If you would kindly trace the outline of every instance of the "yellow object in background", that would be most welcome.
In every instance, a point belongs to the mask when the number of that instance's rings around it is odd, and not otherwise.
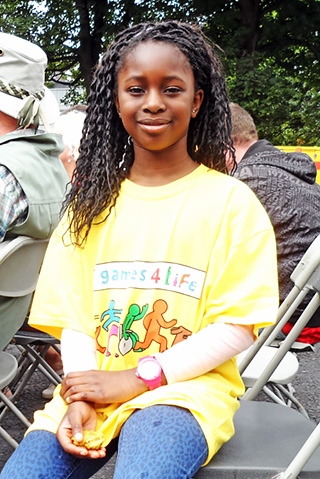
[[[317,176],[316,180],[320,185],[320,147],[302,146],[277,146],[277,148],[285,152],[293,152],[297,151],[305,153],[309,155],[314,161],[316,165],[317,171]]]

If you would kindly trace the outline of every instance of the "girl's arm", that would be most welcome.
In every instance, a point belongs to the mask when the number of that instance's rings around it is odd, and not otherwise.
[[[215,368],[221,364],[232,358],[252,345],[254,340],[253,332],[251,326],[239,325],[227,323],[213,323],[167,350],[161,353],[154,355],[161,365],[168,384],[186,380],[199,376]]]
[[[208,326],[202,330],[164,352],[154,355],[163,368],[162,385],[169,383],[191,379],[207,372],[230,359],[253,344],[253,334],[251,326],[216,323]],[[89,352],[85,348],[86,339],[79,350],[79,343],[73,342],[73,331],[64,336],[64,346],[68,352],[73,350],[76,343],[80,353],[83,367],[87,366],[85,370],[77,369],[78,362],[67,365],[75,372],[69,372],[63,380],[60,395],[69,403],[76,401],[87,401],[100,404],[119,402],[120,403],[130,400],[148,390],[143,380],[136,376],[136,368],[120,371],[88,371],[88,366],[92,360],[93,351]],[[94,341],[91,337],[89,342],[92,346]],[[69,347],[66,341],[70,340]]]

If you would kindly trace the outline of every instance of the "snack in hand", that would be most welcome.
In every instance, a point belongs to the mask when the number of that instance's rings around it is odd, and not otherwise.
[[[71,439],[74,444],[78,446],[84,446],[86,449],[91,450],[97,450],[101,448],[103,443],[104,437],[102,433],[98,431],[88,430],[84,430],[83,433],[83,437],[82,441],[76,441],[73,436]]]

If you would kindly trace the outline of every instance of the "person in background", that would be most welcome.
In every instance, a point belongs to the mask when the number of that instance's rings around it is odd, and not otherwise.
[[[287,153],[280,150],[264,139],[259,140],[255,123],[251,115],[236,103],[231,103],[232,125],[232,137],[235,149],[237,166],[234,176],[247,184],[255,193],[268,213],[274,228],[277,242],[278,269],[280,296],[281,303],[293,286],[290,275],[312,242],[320,233],[320,185],[316,183],[316,167],[314,161],[306,154],[299,152]],[[297,342],[314,344],[320,341],[320,309],[318,309],[298,337]],[[288,334],[310,298],[308,294],[283,329],[284,334]]]
[[[51,239],[40,276],[30,317],[30,325],[60,337],[65,378],[44,410],[35,412],[35,422],[2,470],[1,479],[89,478],[117,452],[114,479],[161,478],[187,479],[192,477],[234,433],[233,417],[244,389],[234,356],[252,344],[260,328],[272,324],[276,316],[278,297],[275,236],[269,218],[250,188],[226,174],[226,153],[232,150],[230,109],[225,81],[215,50],[197,27],[173,21],[136,25],[118,34],[97,68],[88,99],[88,106],[75,176],[66,204],[66,213]]]
[[[24,235],[39,239],[45,239],[50,237],[60,218],[60,211],[66,192],[68,177],[58,156],[64,148],[61,136],[50,132],[59,115],[59,107],[54,95],[44,86],[47,58],[42,49],[28,41],[0,31],[0,242]],[[31,300],[31,295],[20,298],[0,297],[0,315],[9,313],[18,330],[22,325],[25,317],[20,313],[26,309]],[[2,329],[3,340],[10,342],[11,332]]]
[[[68,174],[70,181],[72,178],[73,172],[76,166],[76,162],[79,155],[79,149],[82,132],[87,106],[82,104],[78,104],[68,108],[61,113],[59,118],[55,124],[54,128],[56,132],[62,134],[63,139],[65,146],[65,148],[59,156]]]

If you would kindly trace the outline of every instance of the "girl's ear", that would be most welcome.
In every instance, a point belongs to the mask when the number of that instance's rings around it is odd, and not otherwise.
[[[193,103],[191,117],[194,118],[196,117],[198,112],[200,108],[204,97],[204,93],[202,89],[199,89],[195,94]]]

